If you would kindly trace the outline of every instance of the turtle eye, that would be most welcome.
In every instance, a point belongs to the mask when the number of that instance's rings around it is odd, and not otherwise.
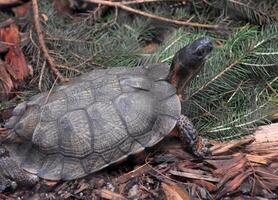
[[[197,56],[202,57],[204,56],[206,52],[205,49],[206,48],[199,48],[199,50],[198,48],[196,52],[195,52]]]

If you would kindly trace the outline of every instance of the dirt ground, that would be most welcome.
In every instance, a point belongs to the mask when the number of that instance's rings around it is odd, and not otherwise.
[[[238,200],[253,199],[278,199],[278,153],[277,136],[278,124],[274,124],[263,127],[252,136],[236,141],[224,142],[217,142],[211,141],[211,155],[202,160],[198,160],[185,151],[178,139],[171,136],[167,137],[163,142],[156,146],[139,155],[133,156],[126,161],[117,165],[80,179],[66,182],[53,182],[42,180],[33,188],[22,188],[15,191],[8,191],[0,194],[0,199],[66,199],[108,199],[112,200],[141,199],[181,200],[200,199],[234,199]]]

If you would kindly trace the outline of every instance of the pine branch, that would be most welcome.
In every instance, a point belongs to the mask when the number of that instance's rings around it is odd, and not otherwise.
[[[276,20],[278,20],[278,16],[274,17],[273,13],[277,13],[277,9],[278,3],[272,0],[268,0],[263,2],[262,1],[254,0],[230,0],[220,1],[218,0],[213,2],[209,5],[211,5],[217,8],[226,10],[226,11],[229,16],[236,17],[244,18],[249,20],[250,22],[261,25],[268,24]]]
[[[266,118],[273,110],[273,93],[269,86],[275,88],[274,82],[278,75],[277,67],[278,59],[275,53],[278,49],[277,26],[269,26],[262,30],[246,26],[227,38],[221,37],[222,46],[215,49],[202,73],[195,79],[191,83],[185,92],[187,101],[182,102],[183,113],[187,114],[194,122],[198,130],[206,136],[217,139],[229,139],[248,134],[248,130],[255,127],[259,123],[268,123]],[[148,31],[148,27],[152,20],[141,17],[134,18],[132,22],[126,22],[119,24],[115,22],[113,14],[102,23],[97,23],[92,26],[87,19],[74,21],[61,18],[49,2],[41,1],[42,12],[49,16],[47,23],[41,23],[46,37],[45,41],[51,55],[58,65],[71,67],[83,72],[92,70],[99,67],[116,67],[120,66],[133,67],[158,62],[165,62],[170,63],[174,54],[186,44],[198,38],[209,34],[204,32],[200,33],[186,31],[186,29],[179,29],[173,32],[167,41],[163,42],[154,53],[143,53],[140,41],[140,36]],[[36,47],[31,42],[26,50],[32,59],[33,65],[42,66],[44,60],[40,56]],[[49,89],[53,82],[50,72],[44,71],[44,82],[49,84],[42,89]],[[60,69],[66,77],[77,76],[76,72]],[[161,9],[153,13],[167,15],[168,10]],[[186,10],[181,10],[181,15],[185,16]],[[35,70],[40,74],[40,67]]]

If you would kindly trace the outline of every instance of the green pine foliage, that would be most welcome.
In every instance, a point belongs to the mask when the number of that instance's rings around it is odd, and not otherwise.
[[[271,114],[274,109],[273,102],[278,101],[273,90],[277,90],[278,64],[278,25],[274,25],[263,28],[257,27],[245,26],[230,33],[228,37],[211,32],[190,30],[186,28],[175,29],[172,35],[153,53],[143,53],[142,48],[142,35],[147,36],[152,34],[148,28],[153,21],[142,17],[136,17],[130,22],[119,22],[114,19],[115,13],[112,13],[100,22],[92,25],[90,17],[76,19],[68,17],[61,17],[52,7],[48,1],[41,1],[40,11],[50,17],[47,22],[42,22],[46,41],[50,54],[61,68],[62,73],[69,78],[80,74],[63,68],[74,68],[84,73],[98,68],[123,66],[132,67],[153,63],[166,62],[170,64],[175,53],[181,48],[190,42],[200,37],[205,36],[212,38],[218,44],[209,59],[204,70],[188,86],[184,94],[184,99],[182,103],[183,113],[190,117],[201,134],[210,138],[219,139],[230,139],[242,136],[248,133],[259,124],[268,123],[267,117]],[[33,40],[25,50],[30,58],[35,69],[35,74],[39,75],[44,60],[36,44],[36,37],[34,33]],[[52,85],[55,79],[49,71],[44,73],[44,90],[49,89]],[[180,8],[176,10],[176,17],[181,18],[188,14],[188,10]],[[159,9],[158,13],[168,15],[170,11],[166,13]],[[38,82],[38,75],[36,81]]]
[[[277,30],[278,26],[274,26],[261,30],[257,28],[244,27],[225,41],[224,46],[215,50],[207,65],[203,75],[194,80],[189,90],[184,108],[194,120],[197,127],[210,137],[220,139],[228,139],[242,136],[259,123],[267,123],[266,117],[274,110],[269,100],[272,95],[269,85],[277,79],[278,73],[277,66],[278,62],[277,58],[278,40]]]

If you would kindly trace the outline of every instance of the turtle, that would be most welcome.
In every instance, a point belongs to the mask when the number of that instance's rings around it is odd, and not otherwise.
[[[174,56],[171,65],[161,63],[131,68],[125,67],[118,67],[94,70],[80,76],[68,83],[55,87],[49,92],[40,93],[17,105],[12,112],[11,118],[6,122],[1,134],[1,143],[2,152],[0,156],[0,189],[3,190],[8,187],[15,187],[19,185],[34,185],[40,179],[59,181],[66,181],[81,178],[124,160],[157,144],[174,129],[178,129],[180,138],[184,145],[195,155],[202,158],[208,151],[205,140],[199,136],[192,123],[187,117],[181,114],[181,95],[185,87],[190,81],[203,67],[208,56],[213,49],[213,43],[208,37],[202,37],[188,44],[179,50]]]

